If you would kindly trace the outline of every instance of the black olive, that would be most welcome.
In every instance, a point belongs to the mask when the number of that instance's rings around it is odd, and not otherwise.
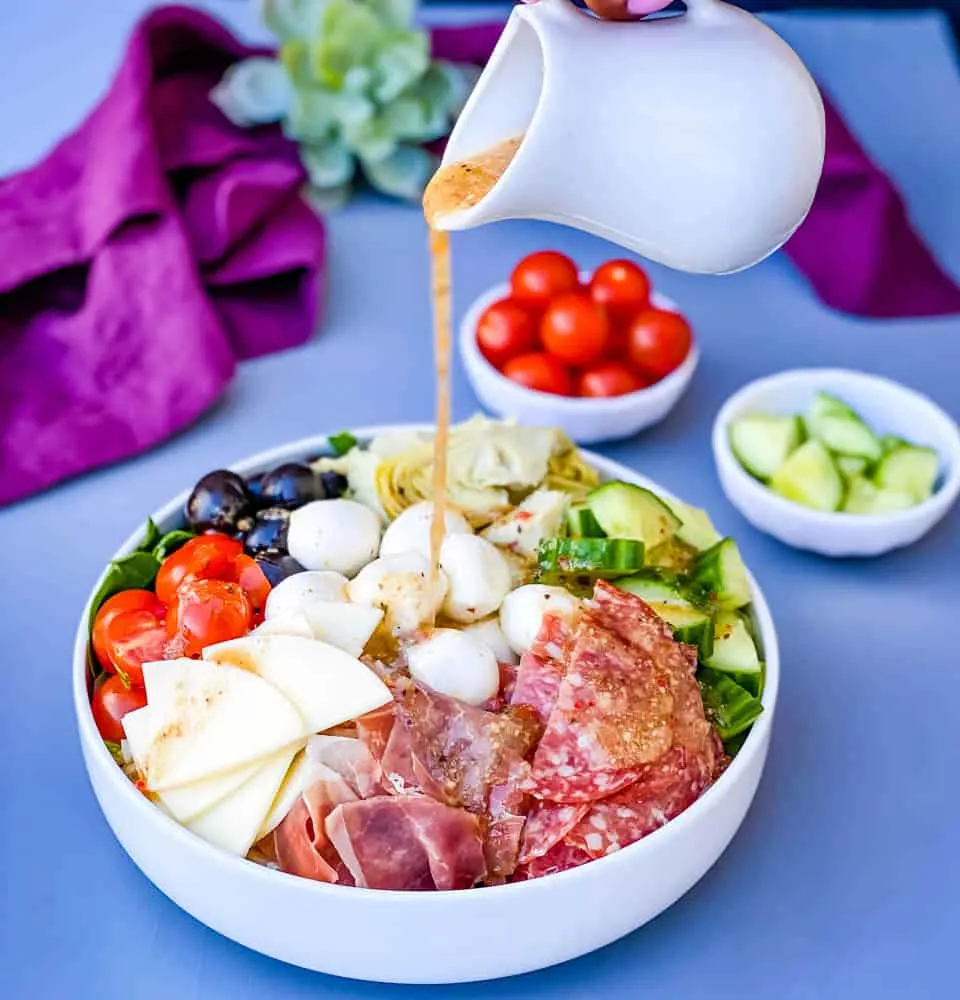
[[[323,498],[330,499],[335,499],[341,497],[348,487],[348,481],[346,477],[334,471],[326,471],[319,474],[319,479],[323,489]]]
[[[286,553],[287,534],[290,511],[279,507],[270,507],[258,512],[244,531],[242,539],[246,552],[251,555],[271,552],[277,554]]]
[[[205,531],[211,529],[229,534],[234,532],[240,519],[251,513],[251,498],[243,478],[229,470],[217,470],[202,477],[196,484],[186,504],[185,513],[190,526],[197,531]]]
[[[289,555],[273,553],[266,553],[255,556],[255,559],[272,587],[276,586],[286,578],[297,573],[303,572],[305,568]]]
[[[260,486],[260,495],[263,503],[278,507],[293,509],[315,500],[324,498],[323,486],[311,468],[307,465],[299,463],[286,463],[268,472],[262,479]]]

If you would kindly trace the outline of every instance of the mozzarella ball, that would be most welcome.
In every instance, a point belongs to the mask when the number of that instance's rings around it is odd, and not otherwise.
[[[442,628],[434,630],[426,640],[411,647],[407,650],[408,667],[413,678],[435,691],[449,696],[471,705],[482,705],[497,694],[500,684],[500,673],[496,658],[490,648],[468,632]]]
[[[448,580],[448,589],[443,611],[452,620],[464,623],[476,622],[497,611],[512,585],[510,566],[498,548],[486,540],[476,535],[457,534],[448,536],[441,547],[440,565]]]
[[[386,626],[395,635],[411,634],[423,623],[432,623],[444,600],[447,590],[447,580],[442,572],[434,583],[430,579],[430,565],[427,557],[415,552],[405,552],[379,558],[368,564],[348,585],[348,596],[352,602],[384,609]]]
[[[508,664],[515,664],[518,658],[509,645],[497,619],[493,618],[465,626],[462,631],[474,637],[490,648],[498,662]]]
[[[341,573],[327,570],[301,572],[288,577],[276,585],[268,595],[264,611],[266,619],[287,618],[303,614],[310,604],[317,600],[341,602],[347,601],[347,578]]]
[[[529,584],[518,588],[507,595],[500,608],[500,624],[508,644],[515,653],[521,655],[529,649],[541,627],[544,615],[553,614],[572,622],[580,612],[580,602],[564,588],[534,584]]]
[[[289,519],[287,546],[289,554],[308,570],[331,570],[351,577],[376,556],[380,538],[380,520],[374,511],[357,501],[342,499],[312,501],[293,511]]]
[[[250,635],[294,635],[311,639],[315,637],[309,621],[303,613],[298,612],[293,614],[276,615],[267,619],[251,631]]]
[[[432,501],[424,501],[407,508],[386,528],[380,546],[380,555],[384,556],[410,551],[418,552],[427,558],[431,557],[430,538],[434,506]],[[470,525],[460,513],[454,510],[446,509],[444,515],[445,535],[464,534],[472,534]]]

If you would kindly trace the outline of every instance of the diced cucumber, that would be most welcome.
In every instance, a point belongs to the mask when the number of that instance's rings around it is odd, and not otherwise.
[[[750,585],[745,567],[735,542],[731,538],[726,538],[698,556],[690,572],[690,580],[693,585],[709,593],[718,607],[725,610],[733,610],[749,604],[751,597]]]
[[[672,510],[680,518],[681,523],[676,532],[676,537],[699,551],[703,551],[720,541],[722,537],[715,528],[706,512],[701,509],[676,500],[670,505]]]
[[[818,393],[811,402],[805,421],[808,433],[820,441],[832,452],[837,454],[864,458],[871,463],[880,459],[882,452],[880,441],[858,414],[842,401],[825,393]]]
[[[880,461],[874,476],[877,485],[884,489],[901,491],[910,495],[919,503],[927,499],[932,495],[939,472],[940,460],[937,452],[930,448],[908,445],[893,449]]]
[[[849,481],[855,478],[866,474],[869,464],[865,459],[858,457],[840,455],[835,458],[835,464],[845,479]]]
[[[771,489],[785,498],[811,508],[826,511],[834,511],[840,506],[843,496],[843,484],[841,476],[827,448],[818,439],[811,439],[799,447],[774,474],[770,482]]]
[[[645,558],[646,564],[651,567],[675,574],[683,574],[688,572],[698,556],[698,550],[677,538],[673,537],[659,544],[648,551]]]
[[[559,538],[541,540],[538,553],[538,576],[541,581],[550,583],[561,582],[566,578],[584,576],[594,579],[612,579],[633,573],[643,567],[644,543],[634,539],[593,538],[589,539]]]
[[[614,580],[615,584],[618,588],[641,598],[649,604],[667,604],[676,607],[689,607],[691,602],[683,586],[677,581],[655,571],[646,570],[640,573]]]
[[[634,484],[614,480],[596,488],[586,497],[586,502],[606,536],[641,540],[649,549],[671,537],[680,525],[680,520],[665,502],[650,491]]]
[[[760,701],[726,674],[709,668],[702,668],[698,671],[697,679],[700,686],[705,711],[721,739],[725,741],[730,740],[749,729],[764,710]]]
[[[887,454],[899,448],[911,446],[909,442],[899,436],[891,434],[880,436],[880,443],[883,453]]]
[[[802,442],[804,435],[802,421],[796,416],[785,416],[756,413],[745,415],[733,421],[729,428],[729,438],[731,449],[742,466],[752,475],[761,480],[767,481],[786,459]]]
[[[569,508],[567,516],[568,529],[570,534],[575,537],[586,538],[601,538],[605,536],[603,531],[589,507],[584,504],[576,504]]]
[[[916,500],[910,493],[896,489],[879,488],[872,482],[863,477],[856,477],[849,483],[846,497],[842,509],[844,513],[865,515],[889,513],[910,508],[916,505]]]
[[[692,607],[683,607],[668,603],[650,603],[651,608],[671,627],[675,640],[699,647],[698,648],[700,660],[704,660],[712,655],[714,639],[714,624],[712,615]]]
[[[762,667],[756,646],[744,621],[740,616],[727,612],[721,612],[716,615],[714,626],[714,643],[712,655],[703,660],[704,665],[723,672],[737,675],[760,674]]]

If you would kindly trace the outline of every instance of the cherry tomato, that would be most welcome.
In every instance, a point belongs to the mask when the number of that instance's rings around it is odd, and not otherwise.
[[[142,663],[164,659],[167,637],[164,619],[152,610],[143,608],[122,612],[111,618],[104,631],[104,638],[107,648],[107,658],[102,665],[110,672],[115,672],[135,686],[143,685]]]
[[[590,294],[594,301],[606,309],[610,317],[618,321],[626,321],[639,311],[648,306],[651,284],[646,274],[638,265],[628,260],[610,260],[599,266],[593,274],[589,287]]]
[[[246,635],[251,628],[253,615],[250,603],[240,584],[217,579],[192,579],[181,584],[167,614],[167,633],[181,639],[183,656],[197,656],[206,646]]]
[[[511,358],[536,348],[538,338],[537,323],[534,317],[521,303],[509,298],[495,302],[484,311],[479,320],[477,328],[477,340],[480,351],[489,362],[499,369]]]
[[[123,612],[134,610],[149,610],[158,618],[163,618],[165,610],[153,592],[140,589],[132,589],[113,595],[101,606],[96,615],[92,632],[92,644],[97,659],[104,669],[112,670],[109,660],[109,646],[105,638],[105,631],[111,620]]]
[[[147,702],[146,693],[142,687],[133,686],[127,687],[119,676],[110,675],[95,688],[91,701],[91,708],[95,723],[102,739],[119,743],[125,736],[121,721],[127,713],[145,706]]]
[[[643,388],[647,384],[636,373],[622,363],[612,361],[598,363],[582,371],[578,381],[578,395],[593,398],[620,396]]]
[[[610,338],[609,324],[604,309],[583,293],[570,293],[553,298],[541,322],[540,333],[542,344],[549,353],[565,364],[576,366],[588,364],[603,355]]]
[[[693,340],[691,329],[686,319],[678,313],[651,308],[637,314],[631,324],[628,333],[628,353],[630,361],[639,372],[654,381],[662,378],[681,365],[689,353]]]
[[[578,290],[580,286],[579,272],[575,263],[564,254],[553,251],[542,251],[530,255],[520,261],[513,270],[510,281],[512,297],[526,305],[541,309],[546,307],[553,297]]]
[[[255,620],[262,616],[268,596],[272,588],[270,583],[260,566],[253,557],[243,554],[235,558],[234,565],[235,581],[241,588],[245,594],[250,604]]]
[[[569,372],[557,359],[543,352],[531,352],[511,359],[502,370],[505,376],[529,389],[559,395],[570,395],[572,391],[572,380]]]
[[[222,534],[208,533],[191,539],[164,560],[156,577],[155,586],[156,595],[162,604],[169,606],[173,604],[179,586],[185,581],[203,579],[230,579],[232,572],[233,560],[243,552],[242,542]]]

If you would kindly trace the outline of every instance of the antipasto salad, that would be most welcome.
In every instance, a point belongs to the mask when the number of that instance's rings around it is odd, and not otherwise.
[[[687,808],[720,776],[760,714],[764,670],[751,619],[748,579],[735,543],[718,535],[703,512],[624,481],[603,481],[561,432],[475,418],[451,430],[445,531],[437,574],[430,565],[432,437],[404,430],[359,444],[347,433],[330,439],[330,454],[284,465],[249,479],[221,469],[202,477],[189,496],[181,528],[162,535],[150,521],[139,549],[110,565],[91,610],[91,704],[96,725],[119,765],[156,807],[220,849],[299,876],[340,885],[399,890],[461,889],[538,877],[587,863],[642,839]]]

